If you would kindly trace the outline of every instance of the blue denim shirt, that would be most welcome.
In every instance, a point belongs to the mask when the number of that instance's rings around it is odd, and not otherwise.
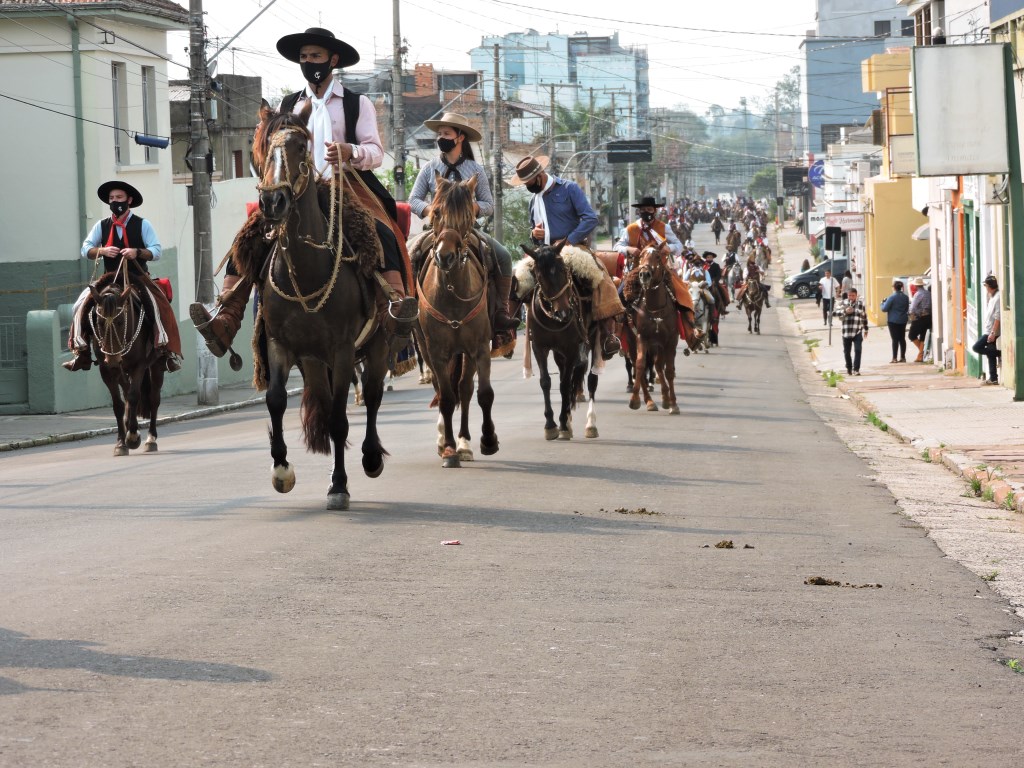
[[[908,321],[908,317],[910,302],[909,298],[903,291],[895,292],[881,302],[881,310],[887,312],[887,322],[895,324],[906,324]]]
[[[597,228],[598,218],[580,187],[574,182],[554,176],[554,183],[545,194],[544,200],[550,234],[551,243],[567,237],[569,244],[577,245],[583,242]],[[541,222],[535,205],[536,194],[530,202],[531,221],[535,224]]]

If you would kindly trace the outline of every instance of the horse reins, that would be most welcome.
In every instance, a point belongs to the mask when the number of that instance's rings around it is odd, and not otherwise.
[[[463,318],[456,320],[450,319],[433,306],[429,301],[421,281],[419,287],[419,298],[421,307],[431,317],[455,330],[474,319],[484,308],[486,304],[486,291],[487,285],[486,274],[482,265],[477,258],[470,259],[470,249],[461,233],[451,228],[446,228],[435,234],[435,241],[428,254],[431,258],[435,268],[443,279],[441,283],[445,288],[456,300],[467,303],[473,301],[477,302]],[[450,271],[441,267],[439,258],[436,250],[442,237],[449,232],[456,234],[462,247],[460,254],[462,265],[471,261],[479,272],[482,280],[482,286],[479,293],[476,297],[464,298],[458,295],[452,282],[448,277]]]
[[[128,331],[131,320],[128,305],[132,303],[132,297],[133,289],[129,281],[128,271],[125,267],[126,258],[122,257],[119,263],[118,269],[115,273],[111,286],[117,281],[118,274],[122,275],[123,283],[127,296],[127,300],[113,316],[106,316],[100,310],[98,303],[94,306],[89,314],[89,321],[100,351],[104,355],[109,357],[122,356],[131,349],[141,333],[145,318],[145,308],[144,303],[140,301],[138,321],[133,336],[128,341]],[[116,325],[117,318],[124,316],[123,328],[119,340]],[[104,348],[105,341],[110,346],[114,343],[121,344],[122,348],[116,352]],[[97,327],[96,318],[100,319],[103,329],[102,334]]]

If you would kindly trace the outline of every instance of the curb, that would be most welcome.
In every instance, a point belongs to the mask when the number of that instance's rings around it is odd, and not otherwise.
[[[116,426],[103,428],[56,434],[43,437],[5,443],[0,443],[0,453],[68,442],[84,440],[117,432]],[[249,399],[226,404],[202,408],[156,419],[158,426],[176,422],[185,421],[242,409],[265,403],[265,397],[254,397]],[[302,388],[287,389],[289,397],[301,394]]]

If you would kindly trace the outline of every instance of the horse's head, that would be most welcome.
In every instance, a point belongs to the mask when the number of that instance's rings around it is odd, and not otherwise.
[[[89,290],[95,305],[91,313],[90,320],[96,340],[103,355],[103,364],[108,367],[119,367],[123,356],[131,347],[134,341],[133,335],[135,328],[135,312],[132,303],[132,292],[130,286],[125,286],[122,291],[116,284],[110,284],[101,291],[91,284]]]
[[[453,229],[465,238],[474,227],[476,215],[476,198],[477,176],[473,177],[467,181],[450,181],[436,173],[435,178],[435,191],[431,206],[431,220],[435,236],[443,229]]]
[[[561,257],[561,253],[567,242],[563,239],[552,245],[544,245],[538,248],[522,245],[523,250],[534,259],[534,274],[541,300],[549,307],[551,317],[559,322],[567,322],[571,317],[573,311],[571,286],[572,280],[567,267]]]
[[[309,106],[299,115],[276,112],[264,103],[260,110],[260,123],[255,134],[253,146],[253,157],[260,174],[259,188],[260,192],[259,205],[266,221],[272,225],[285,221],[291,212],[293,203],[307,188],[313,176],[312,160],[309,153],[310,135],[306,127]]]
[[[444,228],[439,231],[435,228],[434,243],[431,253],[437,268],[443,271],[448,271],[455,267],[459,261],[469,256],[465,238],[455,228]]]
[[[656,285],[664,280],[667,271],[666,260],[668,252],[667,241],[656,247],[652,246],[645,248],[641,253],[639,257],[638,278],[643,289],[647,291],[652,285]]]

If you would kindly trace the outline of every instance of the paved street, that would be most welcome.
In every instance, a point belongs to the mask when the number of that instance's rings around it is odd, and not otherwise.
[[[455,470],[440,469],[428,391],[408,376],[385,398],[381,436],[392,457],[378,481],[352,472],[350,512],[324,512],[329,460],[301,451],[295,399],[288,413],[288,437],[299,485],[286,497],[271,491],[265,411],[253,408],[165,426],[159,455],[113,460],[111,436],[3,454],[0,575],[5,591],[0,636],[0,766],[271,766],[1008,765],[1018,758],[1021,677],[998,662],[1023,650],[1006,637],[1023,626],[985,583],[942,553],[820,416],[821,397],[802,388],[789,353],[799,342],[767,311],[761,337],[749,337],[735,312],[726,320],[720,350],[679,360],[682,416],[628,411],[621,363],[612,363],[599,388],[599,440],[544,442],[538,382],[521,380],[521,357],[494,365],[500,453]],[[852,586],[808,586],[811,576]],[[358,444],[361,416],[353,409],[353,441]],[[796,355],[806,385],[810,364]]]

